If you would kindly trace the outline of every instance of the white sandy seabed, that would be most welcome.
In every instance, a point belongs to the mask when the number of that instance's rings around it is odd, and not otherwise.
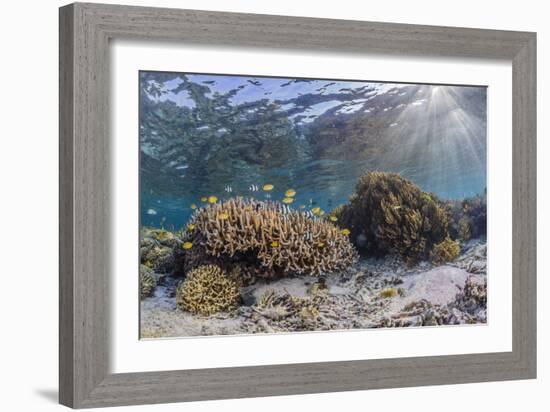
[[[327,275],[322,286],[318,278],[305,276],[283,279],[267,282],[260,281],[242,290],[243,305],[233,312],[214,315],[208,317],[195,315],[182,311],[176,307],[174,293],[179,280],[168,276],[162,277],[152,296],[141,301],[141,337],[148,338],[258,333],[275,333],[363,328],[428,326],[481,323],[486,323],[486,242],[473,240],[463,245],[461,256],[454,262],[441,266],[433,266],[427,262],[422,262],[414,267],[408,267],[396,258],[374,259],[363,259],[345,272]]]

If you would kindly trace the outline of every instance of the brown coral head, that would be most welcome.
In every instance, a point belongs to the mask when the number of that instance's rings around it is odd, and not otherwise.
[[[359,178],[354,194],[350,198],[350,203],[340,207],[333,212],[337,217],[339,224],[351,229],[351,238],[362,252],[367,254],[384,255],[390,253],[402,256],[407,262],[412,263],[427,256],[433,245],[445,239],[448,234],[449,216],[443,204],[434,195],[424,192],[417,186],[410,181],[395,173],[375,172],[369,172]]]

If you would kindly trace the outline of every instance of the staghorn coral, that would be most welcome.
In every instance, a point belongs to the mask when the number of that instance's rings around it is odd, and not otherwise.
[[[141,264],[140,267],[140,295],[141,299],[151,296],[152,293],[157,284],[153,274],[152,270],[145,265]]]
[[[235,265],[239,265],[243,278],[261,277],[268,278],[299,274],[318,275],[347,268],[356,260],[357,254],[348,237],[340,232],[339,228],[328,221],[309,217],[304,213],[289,208],[277,202],[266,202],[236,197],[223,202],[207,206],[196,213],[191,220],[193,231],[187,231],[183,240],[192,243],[193,247],[185,252],[185,271],[207,262],[219,265],[231,272]]]
[[[360,251],[366,254],[384,255],[389,253],[400,255],[408,262],[413,263],[427,256],[433,245],[442,241],[448,236],[448,230],[449,216],[444,204],[433,195],[422,191],[410,181],[395,173],[369,172],[359,178],[354,194],[350,198],[350,202],[334,211],[337,216],[339,224],[351,229],[351,238],[356,244]]]
[[[197,268],[188,273],[186,280],[179,285],[176,291],[176,300],[177,306],[181,309],[195,314],[199,314],[207,316],[220,312],[225,312],[235,309],[238,305],[240,298],[239,291],[236,282],[226,276],[222,270],[217,266],[213,265],[205,265]]]
[[[450,262],[456,259],[460,253],[460,245],[458,241],[455,241],[449,238],[447,238],[439,243],[434,245],[433,249],[431,253],[432,262],[437,265],[440,265],[445,263]]]

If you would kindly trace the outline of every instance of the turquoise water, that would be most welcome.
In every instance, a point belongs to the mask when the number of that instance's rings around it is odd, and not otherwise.
[[[282,200],[287,189],[296,190],[292,207],[319,207],[327,212],[346,201],[352,192],[358,177],[370,170],[398,172],[424,189],[446,199],[458,199],[482,193],[486,187],[486,87],[474,87],[252,77],[150,72],[140,72],[140,146],[141,224],[179,229],[193,213],[192,205],[202,206],[201,197],[215,196],[222,199],[237,195]],[[271,191],[262,190],[266,183],[275,186]]]

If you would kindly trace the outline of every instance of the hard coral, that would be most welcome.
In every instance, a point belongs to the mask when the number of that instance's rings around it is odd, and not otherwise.
[[[189,272],[185,281],[180,284],[176,291],[176,302],[178,307],[183,310],[196,314],[208,316],[220,312],[225,312],[235,309],[238,305],[240,297],[238,288],[236,282],[225,275],[225,274],[218,266],[212,265],[203,265]]]
[[[486,193],[459,201],[449,202],[449,207],[452,218],[452,222],[449,228],[450,233],[453,238],[458,238],[464,241],[474,238],[485,237],[487,229],[487,206]]]
[[[141,299],[143,299],[150,296],[156,286],[156,281],[152,273],[151,269],[144,265],[140,265],[140,295]]]
[[[394,173],[370,172],[360,177],[349,203],[335,210],[339,223],[351,229],[351,237],[363,253],[380,255],[391,254],[398,254],[411,263],[427,256],[433,245],[447,238],[449,217],[444,205],[434,195],[424,192],[410,181]]]
[[[220,264],[225,267],[238,264],[248,276],[265,277],[285,276],[292,274],[306,274],[315,275],[345,269],[356,260],[356,252],[348,237],[340,232],[339,228],[328,221],[309,217],[305,213],[293,210],[277,202],[266,202],[236,197],[220,203],[210,205],[196,213],[192,219],[193,230],[187,232],[185,240],[190,242],[194,245],[186,254],[185,263],[189,269],[205,262]]]
[[[455,241],[447,237],[445,240],[435,245],[431,253],[432,261],[435,264],[440,265],[452,261],[456,259],[460,253],[460,246],[458,241]]]

